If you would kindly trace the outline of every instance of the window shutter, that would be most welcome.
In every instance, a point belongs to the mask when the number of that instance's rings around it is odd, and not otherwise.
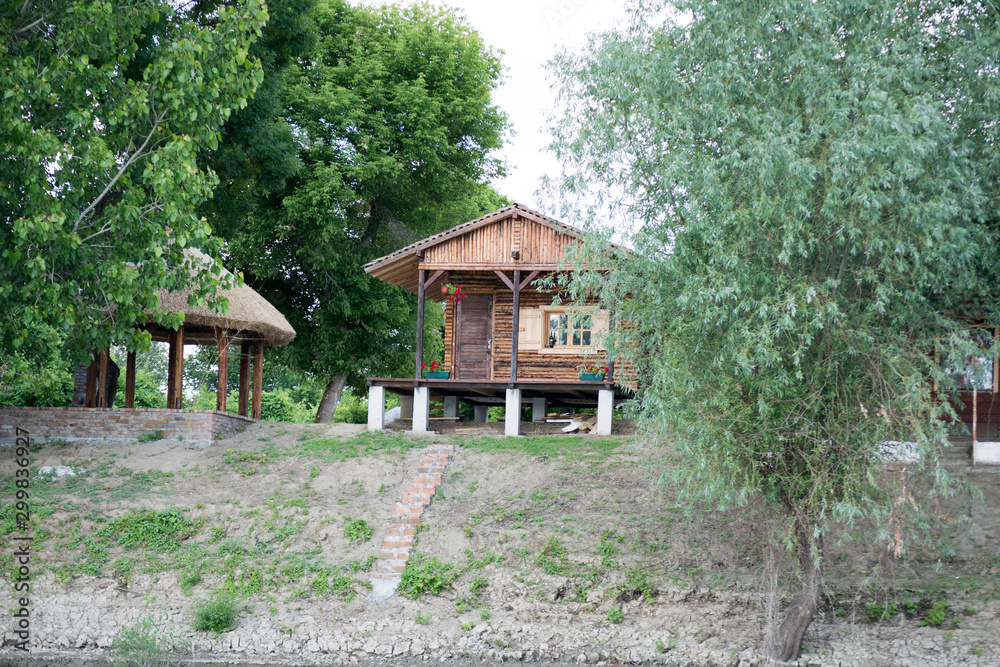
[[[519,314],[518,350],[538,350],[542,349],[543,312],[537,308],[521,308]]]
[[[593,334],[596,345],[596,349],[601,350],[606,350],[606,339],[609,332],[609,310],[601,309],[594,314],[593,321]]]

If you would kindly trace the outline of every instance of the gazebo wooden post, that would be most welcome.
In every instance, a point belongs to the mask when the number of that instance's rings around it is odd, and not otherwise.
[[[125,399],[125,409],[134,409],[135,395],[136,365],[136,351],[128,351],[126,359],[126,376]]]
[[[217,328],[216,335],[218,342],[218,383],[216,409],[223,412],[226,411],[226,407],[228,390],[228,335],[226,330]]]
[[[92,353],[92,357],[87,369],[86,386],[85,401],[84,406],[90,408],[95,407],[96,403],[97,377],[97,365],[94,353]]]
[[[244,339],[241,343],[240,370],[240,377],[239,394],[238,411],[241,416],[249,416],[248,404],[250,377],[250,342]]]
[[[264,345],[262,340],[254,340],[253,381],[252,408],[252,418],[257,420],[261,419],[262,406],[263,358]]]
[[[183,386],[182,382],[183,376],[184,346],[184,325],[181,325],[177,330],[168,334],[169,345],[168,364],[168,384],[167,405],[168,409],[183,409]]]
[[[100,352],[98,365],[97,408],[108,408],[107,382],[109,357],[109,352],[108,348],[104,348]]]

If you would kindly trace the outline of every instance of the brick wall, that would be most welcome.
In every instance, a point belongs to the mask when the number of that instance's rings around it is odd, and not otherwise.
[[[127,409],[110,408],[104,409],[73,407],[0,407],[0,437],[15,437],[15,427],[27,430],[32,438],[75,440],[133,440],[145,433],[161,430],[165,439],[180,439],[192,447],[200,448],[209,446],[218,434],[228,435],[240,430],[254,421],[242,416],[211,410]]]

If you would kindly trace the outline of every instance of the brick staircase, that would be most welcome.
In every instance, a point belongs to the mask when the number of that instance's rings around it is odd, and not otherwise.
[[[373,584],[379,584],[394,589],[401,579],[402,572],[411,554],[418,525],[425,509],[431,502],[437,488],[442,482],[444,472],[454,452],[454,446],[434,444],[428,447],[422,455],[414,479],[404,492],[401,501],[397,506],[389,526],[373,576]]]

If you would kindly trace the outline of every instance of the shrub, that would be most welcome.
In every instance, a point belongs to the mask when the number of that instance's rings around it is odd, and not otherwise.
[[[345,535],[351,542],[360,541],[368,541],[373,535],[373,531],[364,519],[351,520],[349,516],[344,529]]]
[[[229,596],[222,596],[202,602],[195,610],[194,629],[198,631],[209,631],[220,634],[234,627],[239,613],[239,608],[235,600]]]
[[[419,553],[413,555],[408,561],[403,571],[400,583],[396,591],[408,599],[414,599],[425,593],[437,594],[445,589],[449,588],[458,575],[455,571],[454,565],[445,563],[434,557],[428,557]]]
[[[156,667],[170,663],[170,653],[187,650],[191,644],[187,640],[180,638],[169,632],[160,633],[152,617],[146,616],[137,625],[127,628],[122,628],[114,639],[111,650],[115,667],[131,667],[136,664],[145,667]]]

